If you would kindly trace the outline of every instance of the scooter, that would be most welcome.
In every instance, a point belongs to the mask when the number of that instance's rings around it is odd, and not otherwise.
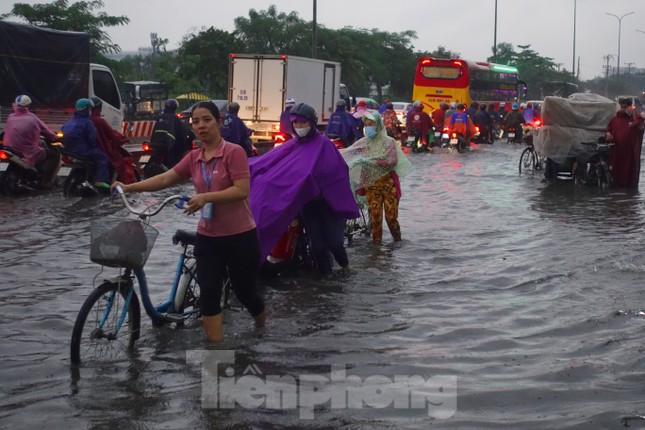
[[[63,195],[66,197],[92,197],[97,196],[102,193],[94,185],[94,175],[95,169],[94,164],[91,160],[65,154],[63,150],[63,162],[64,168],[69,168],[69,172],[63,184]],[[106,190],[104,194],[109,195],[109,190]]]
[[[469,148],[468,142],[466,138],[463,134],[455,132],[451,132],[450,135],[450,149],[457,152],[462,153],[466,152]]]
[[[260,266],[260,273],[265,276],[270,277],[277,277],[284,273],[302,268],[315,268],[315,263],[310,253],[308,239],[304,228],[304,224],[300,218],[295,218],[290,224],[285,232],[269,254],[266,261]]]
[[[29,193],[39,189],[45,189],[40,185],[44,179],[41,172],[27,163],[22,153],[13,149],[2,146],[0,150],[0,188],[1,192],[8,196],[12,196]],[[51,149],[57,149],[53,142],[42,137],[40,144]]]

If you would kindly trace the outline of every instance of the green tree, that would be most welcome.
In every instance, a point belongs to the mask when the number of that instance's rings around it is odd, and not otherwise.
[[[211,27],[194,35],[186,37],[177,53],[175,75],[184,82],[178,82],[174,88],[178,91],[199,91],[204,92],[214,99],[226,99],[228,95],[228,76],[229,56],[230,52],[244,52],[244,44],[235,34]]]
[[[441,45],[434,51],[420,51],[416,53],[417,58],[428,57],[444,59],[460,58],[461,54],[457,52],[448,50],[448,49]]]
[[[255,9],[250,9],[248,17],[239,17],[234,20],[237,38],[246,48],[246,53],[276,54],[285,54],[301,56],[307,56],[311,54],[311,25],[300,18],[296,12],[286,13],[277,11],[276,5],[270,5],[267,10],[256,11]]]
[[[79,1],[70,5],[68,0],[57,0],[48,4],[44,3],[31,5],[24,3],[14,3],[11,12],[0,15],[0,19],[11,17],[21,18],[30,24],[37,26],[66,31],[74,31],[85,32],[90,35],[93,61],[100,58],[105,54],[120,51],[119,45],[113,43],[110,37],[102,28],[124,25],[131,21],[125,16],[110,16],[103,12],[98,12],[95,16],[94,12],[104,6],[103,1],[99,0]]]

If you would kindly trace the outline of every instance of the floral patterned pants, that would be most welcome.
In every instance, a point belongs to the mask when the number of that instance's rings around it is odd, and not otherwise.
[[[381,177],[371,186],[366,188],[366,196],[368,204],[371,223],[373,244],[382,244],[382,234],[383,210],[385,213],[385,219],[394,241],[401,241],[401,235],[400,226],[398,220],[398,213],[399,201],[393,179],[389,173]]]

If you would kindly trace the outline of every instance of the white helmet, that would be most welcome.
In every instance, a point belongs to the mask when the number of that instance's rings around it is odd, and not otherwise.
[[[287,98],[285,102],[285,107],[293,107],[296,103],[295,99],[291,98]]]
[[[21,107],[25,107],[29,106],[32,102],[31,98],[29,96],[25,95],[19,95],[15,100],[16,105]]]

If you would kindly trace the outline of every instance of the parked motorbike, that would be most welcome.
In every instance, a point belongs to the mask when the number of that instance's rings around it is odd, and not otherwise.
[[[545,179],[553,181],[561,181],[563,180],[572,181],[577,184],[596,186],[600,188],[611,188],[613,185],[613,180],[611,172],[611,166],[609,163],[609,152],[614,143],[607,143],[602,137],[596,142],[580,142],[580,145],[584,147],[584,150],[578,151],[576,156],[567,157],[563,162],[558,163],[547,157],[545,172]]]
[[[2,146],[0,150],[0,190],[4,195],[12,196],[29,193],[39,189],[43,189],[42,185],[43,177],[40,171],[30,165],[26,162],[22,153],[13,149]],[[57,150],[56,142],[41,136],[41,145],[53,149]]]
[[[343,141],[340,136],[335,135],[331,134],[326,135],[331,141],[337,149],[343,149],[346,147],[344,142]]]

